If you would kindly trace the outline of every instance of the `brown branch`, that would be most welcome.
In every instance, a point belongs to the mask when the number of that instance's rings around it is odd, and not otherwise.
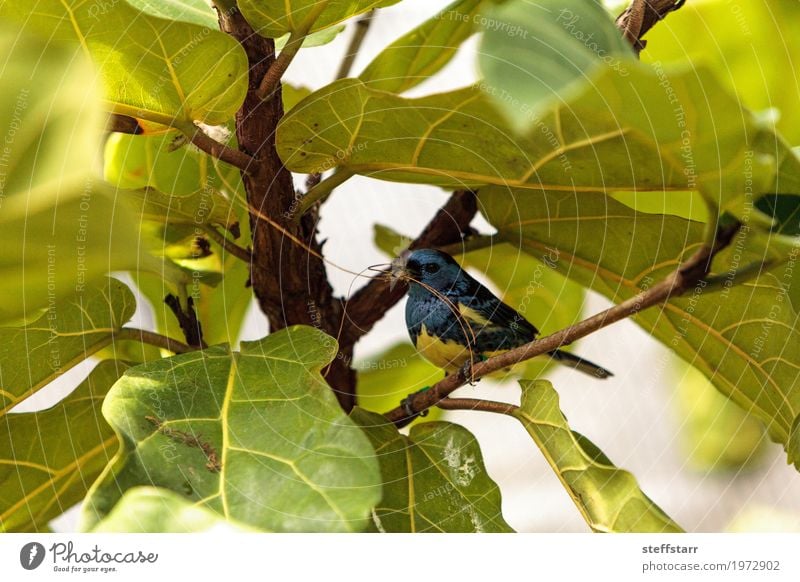
[[[371,329],[391,307],[401,300],[407,291],[407,284],[399,280],[392,289],[385,272],[373,278],[346,302],[345,309],[348,324],[343,335],[344,341],[353,343]],[[428,224],[419,236],[408,246],[411,250],[420,248],[439,247],[459,243],[469,231],[469,225],[477,211],[477,200],[474,192],[464,190],[454,192],[445,204]]]
[[[350,73],[355,60],[373,21],[375,14],[375,8],[360,17],[355,23],[355,30],[338,69],[335,79],[341,79],[347,77]]]
[[[647,42],[641,39],[655,24],[664,18],[670,13],[678,9],[683,5],[685,0],[632,0],[630,6],[616,18],[616,24],[626,39],[630,42],[637,54],[645,48]]]
[[[179,127],[186,135],[193,145],[215,158],[230,164],[244,172],[249,172],[252,168],[254,161],[252,157],[244,152],[230,147],[215,140],[203,132],[201,128],[193,126]]]
[[[141,329],[128,327],[123,327],[113,335],[114,340],[133,340],[165,349],[177,354],[190,352],[197,349],[166,336],[153,332]]]
[[[469,398],[451,398],[447,397],[436,403],[436,407],[447,410],[473,410],[510,415],[512,416],[520,408],[515,405],[506,403],[488,400]]]
[[[252,261],[252,255],[248,249],[239,246],[231,241],[223,234],[218,231],[212,225],[207,225],[204,229],[211,239],[221,246],[225,250],[231,254],[245,262],[249,265]]]
[[[185,312],[182,307],[179,298],[174,295],[170,294],[165,297],[164,302],[170,309],[173,313],[178,321],[180,327],[184,334],[187,344],[196,349],[205,348],[208,346],[203,339],[202,328],[195,311],[192,297],[188,296],[188,306]]]
[[[236,132],[239,148],[255,161],[248,172],[241,174],[250,212],[252,258],[250,272],[251,284],[260,308],[267,317],[271,332],[296,324],[312,325],[335,337],[342,320],[342,301],[334,296],[328,279],[316,228],[318,217],[317,210],[313,209],[296,222],[290,219],[296,203],[296,196],[291,174],[284,166],[276,151],[275,134],[277,126],[284,113],[279,81],[263,100],[259,92],[259,85],[276,61],[274,41],[257,34],[238,10],[233,7],[229,10],[219,12],[220,28],[241,43],[248,59],[248,90],[242,106],[236,115]],[[344,409],[349,411],[355,404],[355,371],[348,366],[352,358],[352,345],[342,347],[339,355],[327,369],[325,377]],[[294,241],[302,241],[302,247]]]
[[[729,245],[741,225],[737,222],[719,229],[713,247],[704,245],[689,259],[663,280],[633,297],[600,313],[551,335],[534,341],[484,361],[473,364],[468,372],[449,375],[432,387],[412,394],[398,407],[386,413],[387,418],[398,426],[404,426],[423,411],[439,402],[464,384],[494,372],[565,346],[611,324],[636,314],[645,309],[681,295],[694,287],[708,274],[713,257],[723,248]]]

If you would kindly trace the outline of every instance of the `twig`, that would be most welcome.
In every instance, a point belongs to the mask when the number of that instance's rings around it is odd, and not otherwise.
[[[137,328],[127,327],[123,327],[113,335],[113,340],[134,340],[168,350],[174,353],[185,353],[196,350],[195,348],[166,336],[153,332]]]
[[[350,73],[355,60],[367,34],[372,23],[375,13],[375,9],[373,9],[360,17],[355,23],[355,30],[338,69],[335,79],[341,79],[347,77]]]
[[[708,274],[713,257],[723,248],[729,245],[741,225],[736,223],[718,231],[716,241],[712,247],[704,245],[689,259],[664,279],[650,288],[623,302],[560,331],[473,365],[468,373],[451,374],[432,387],[409,395],[402,405],[386,413],[386,417],[398,426],[406,425],[421,412],[434,405],[467,382],[567,345],[611,324],[636,314],[645,309],[681,295],[694,287]]]
[[[466,398],[448,398],[443,399],[436,403],[436,407],[447,410],[476,410],[480,411],[504,414],[512,416],[520,408],[516,405],[500,402],[480,399]]]
[[[224,235],[218,231],[212,225],[207,225],[203,228],[209,237],[231,254],[245,262],[249,265],[252,263],[252,255],[248,249],[241,247],[231,241]]]
[[[629,6],[616,20],[616,24],[626,39],[630,42],[637,54],[641,52],[646,46],[646,41],[640,39],[656,24],[670,13],[678,9],[683,5],[685,0],[632,0]]]
[[[327,6],[328,0],[318,0],[306,17],[297,28],[292,31],[286,44],[270,66],[262,79],[256,92],[257,96],[263,100],[269,99],[278,87],[282,77],[297,54],[310,30],[322,12]]]
[[[338,168],[332,175],[318,182],[310,189],[306,193],[300,200],[297,210],[293,214],[293,219],[296,221],[318,202],[322,201],[328,197],[334,189],[353,176],[353,172],[344,168]]]
[[[202,328],[195,311],[192,297],[188,296],[185,302],[187,306],[186,311],[182,307],[182,303],[177,296],[169,294],[165,297],[164,302],[170,309],[176,317],[185,337],[187,343],[195,349],[200,348],[206,348],[207,346],[203,339]]]
[[[189,139],[193,145],[215,158],[230,164],[244,172],[249,172],[252,168],[255,162],[253,158],[244,152],[230,147],[215,140],[209,136],[200,128],[192,124],[190,125],[180,125],[176,128],[181,130]]]
[[[385,312],[402,299],[407,290],[407,284],[400,280],[392,289],[387,280],[386,274],[382,273],[372,279],[352,295],[345,305],[345,311],[349,323],[343,334],[344,341],[353,342],[366,333],[382,318]],[[440,247],[458,243],[463,240],[464,234],[469,232],[469,225],[477,211],[477,200],[474,192],[463,190],[454,192],[445,205],[441,208],[416,239],[409,245],[409,249]]]
[[[143,130],[136,119],[132,117],[120,114],[111,113],[108,116],[105,127],[106,131],[138,135],[143,133]]]

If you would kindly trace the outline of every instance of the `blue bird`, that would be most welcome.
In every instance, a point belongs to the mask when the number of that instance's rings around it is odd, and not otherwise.
[[[423,357],[447,373],[453,373],[462,369],[468,362],[481,360],[533,341],[539,331],[521,315],[499,299],[490,291],[461,268],[452,257],[443,252],[430,249],[420,249],[411,252],[396,273],[410,282],[405,314],[408,331],[413,344]],[[603,379],[614,375],[605,368],[562,350],[555,350],[549,353],[553,359],[596,378]]]

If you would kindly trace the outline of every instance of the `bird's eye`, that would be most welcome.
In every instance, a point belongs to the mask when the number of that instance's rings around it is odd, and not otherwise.
[[[424,265],[424,271],[429,274],[433,274],[437,273],[440,269],[440,265],[433,263],[429,264]]]

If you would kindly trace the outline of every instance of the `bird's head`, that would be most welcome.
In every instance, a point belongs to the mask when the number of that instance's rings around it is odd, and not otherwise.
[[[430,249],[420,249],[412,252],[395,264],[395,273],[401,278],[408,280],[413,289],[416,285],[427,286],[441,291],[445,291],[453,287],[459,279],[461,268],[452,257],[441,251]]]

